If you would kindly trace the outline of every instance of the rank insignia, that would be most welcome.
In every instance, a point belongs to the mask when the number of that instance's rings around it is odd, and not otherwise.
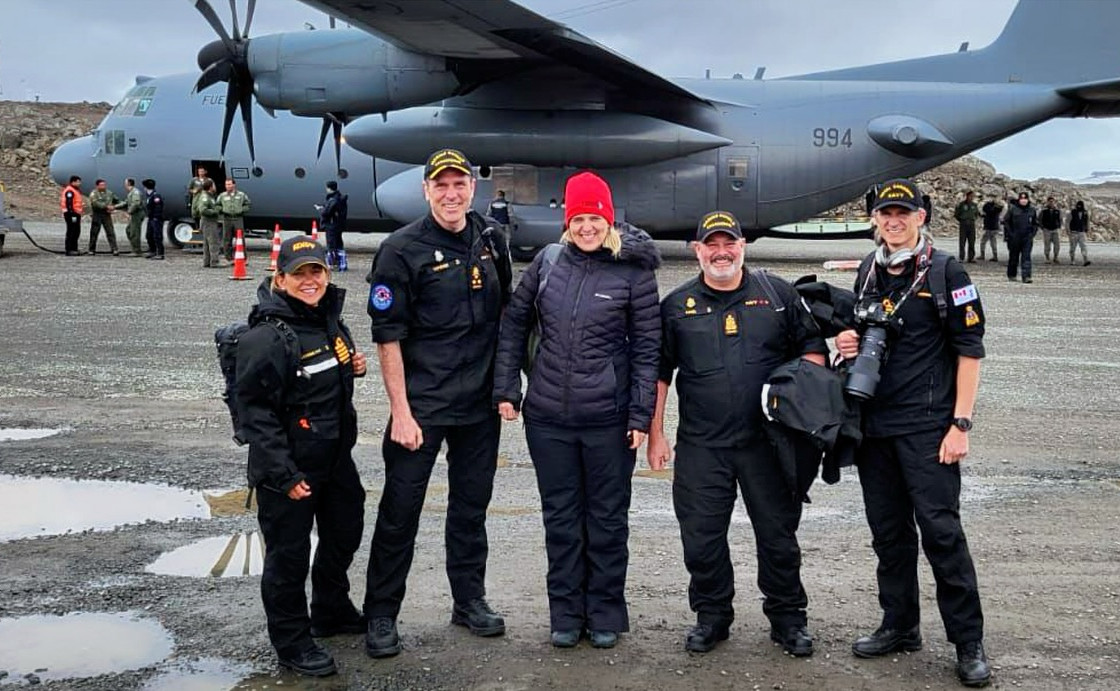
[[[685,305],[685,315],[696,315],[696,300],[690,296],[686,298]]]
[[[729,336],[738,334],[739,330],[737,322],[733,314],[727,314],[724,319],[724,333]]]
[[[433,254],[434,259],[437,264],[443,262],[444,256],[441,251],[437,249]]]
[[[884,298],[882,302],[884,310],[888,315],[893,313],[895,309],[895,305],[890,298]]]
[[[483,287],[483,283],[481,270],[479,266],[476,265],[471,267],[470,276],[470,287],[474,290],[481,290]]]
[[[979,314],[974,309],[972,305],[967,305],[964,317],[966,327],[972,327],[980,323],[981,320]]]
[[[342,364],[347,364],[351,359],[351,355],[349,349],[341,337],[336,336],[334,347],[335,354],[338,360]]]

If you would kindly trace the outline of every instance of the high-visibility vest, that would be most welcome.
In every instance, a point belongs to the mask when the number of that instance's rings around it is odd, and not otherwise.
[[[73,208],[76,213],[82,214],[83,210],[83,201],[82,196],[79,190],[71,185],[67,185],[62,191],[60,195],[60,208],[63,213],[68,211],[66,196],[68,192],[73,192]]]

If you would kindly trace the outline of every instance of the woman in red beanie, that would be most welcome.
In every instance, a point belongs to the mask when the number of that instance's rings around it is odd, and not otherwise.
[[[527,268],[503,316],[495,369],[495,401],[504,420],[516,420],[523,411],[528,446],[536,470],[546,536],[552,645],[573,648],[586,631],[594,648],[611,648],[630,626],[624,593],[628,559],[628,518],[635,453],[647,435],[654,406],[660,342],[658,292],[654,270],[660,265],[660,256],[648,233],[623,223],[615,224],[611,190],[602,177],[583,171],[568,179],[565,192],[565,228],[559,244],[545,248]],[[521,371],[530,333],[538,325],[540,337],[523,402],[521,391]]]

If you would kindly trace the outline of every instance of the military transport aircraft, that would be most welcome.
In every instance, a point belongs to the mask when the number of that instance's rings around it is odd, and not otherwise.
[[[526,253],[555,238],[562,212],[548,202],[559,198],[564,178],[576,167],[598,168],[611,182],[619,214],[662,238],[688,238],[702,212],[718,207],[734,211],[752,237],[782,234],[774,229],[853,199],[882,178],[913,175],[1054,117],[1108,117],[1120,114],[1120,44],[1113,35],[1120,22],[1120,3],[1095,0],[1020,0],[1000,36],[984,49],[909,60],[775,79],[665,79],[567,27],[505,0],[302,0],[356,28],[248,36],[256,0],[249,1],[243,33],[235,17],[228,33],[207,0],[190,0],[220,37],[199,51],[200,75],[192,95],[189,76],[139,82],[92,136],[62,146],[52,160],[52,172],[59,182],[72,172],[88,177],[156,177],[171,202],[197,162],[207,161],[213,173],[243,178],[260,219],[309,218],[308,207],[338,166],[346,173],[353,224],[368,229],[402,223],[424,213],[418,165],[435,147],[461,148],[483,173],[475,204],[484,205],[495,187],[507,190],[518,219],[512,244]],[[311,143],[319,123],[319,151],[329,133],[346,142],[333,161],[315,159]],[[229,137],[239,111],[244,137]]]

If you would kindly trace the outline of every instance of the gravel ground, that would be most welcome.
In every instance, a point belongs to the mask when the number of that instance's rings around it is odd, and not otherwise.
[[[479,640],[448,624],[450,600],[443,568],[442,518],[447,492],[445,464],[436,465],[400,625],[406,652],[386,662],[366,659],[358,636],[328,641],[342,668],[338,677],[312,683],[279,673],[266,640],[257,577],[195,578],[150,574],[144,569],[163,553],[199,540],[253,531],[256,519],[225,505],[214,518],[141,523],[103,530],[0,542],[0,621],[28,615],[126,612],[161,623],[173,639],[173,653],[161,663],[99,676],[51,681],[48,663],[40,688],[90,690],[219,688],[396,689],[923,689],[955,687],[954,654],[940,627],[929,569],[922,567],[925,650],[874,661],[855,660],[848,649],[853,637],[878,625],[873,556],[856,479],[847,472],[838,486],[816,486],[800,532],[816,655],[806,660],[791,659],[769,642],[754,583],[753,537],[741,506],[732,527],[739,613],[730,641],[705,657],[685,654],[682,637],[692,619],[667,473],[637,472],[632,513],[630,597],[633,629],[613,651],[557,651],[549,647],[543,538],[536,487],[521,429],[507,424],[490,520],[489,600],[507,618],[508,634],[497,640]],[[1037,265],[1034,284],[1009,283],[996,263],[969,267],[985,301],[989,332],[971,456],[965,465],[964,520],[978,569],[997,688],[1120,689],[1120,538],[1120,447],[1115,430],[1120,408],[1120,316],[1101,299],[1120,279],[1120,247],[1092,245],[1092,267]],[[0,428],[60,428],[60,435],[0,443],[2,475],[158,483],[188,490],[231,490],[243,485],[245,452],[231,443],[211,337],[214,328],[247,313],[257,281],[229,282],[224,271],[202,270],[200,255],[173,251],[164,263],[106,256],[66,258],[35,251],[23,237],[9,236],[0,289]],[[356,396],[362,434],[355,455],[369,495],[365,525],[370,536],[383,477],[378,444],[388,403],[376,374],[359,383]],[[751,247],[747,260],[789,278],[819,272],[824,260],[859,257],[867,243],[763,241]],[[347,238],[357,270],[335,277],[353,292],[345,312],[366,349],[363,272],[380,235]],[[668,262],[658,276],[664,293],[696,271],[683,244],[662,243]],[[68,503],[29,490],[12,511],[67,515]],[[62,225],[30,223],[29,231],[48,247],[62,247]],[[28,670],[0,658],[0,684],[29,684]],[[267,261],[267,242],[250,242],[250,274],[259,278]],[[352,574],[356,602],[363,595],[367,548],[359,551]],[[114,641],[89,636],[94,656],[107,656]],[[80,653],[59,641],[56,660],[71,660]],[[845,286],[851,273],[828,273]]]

